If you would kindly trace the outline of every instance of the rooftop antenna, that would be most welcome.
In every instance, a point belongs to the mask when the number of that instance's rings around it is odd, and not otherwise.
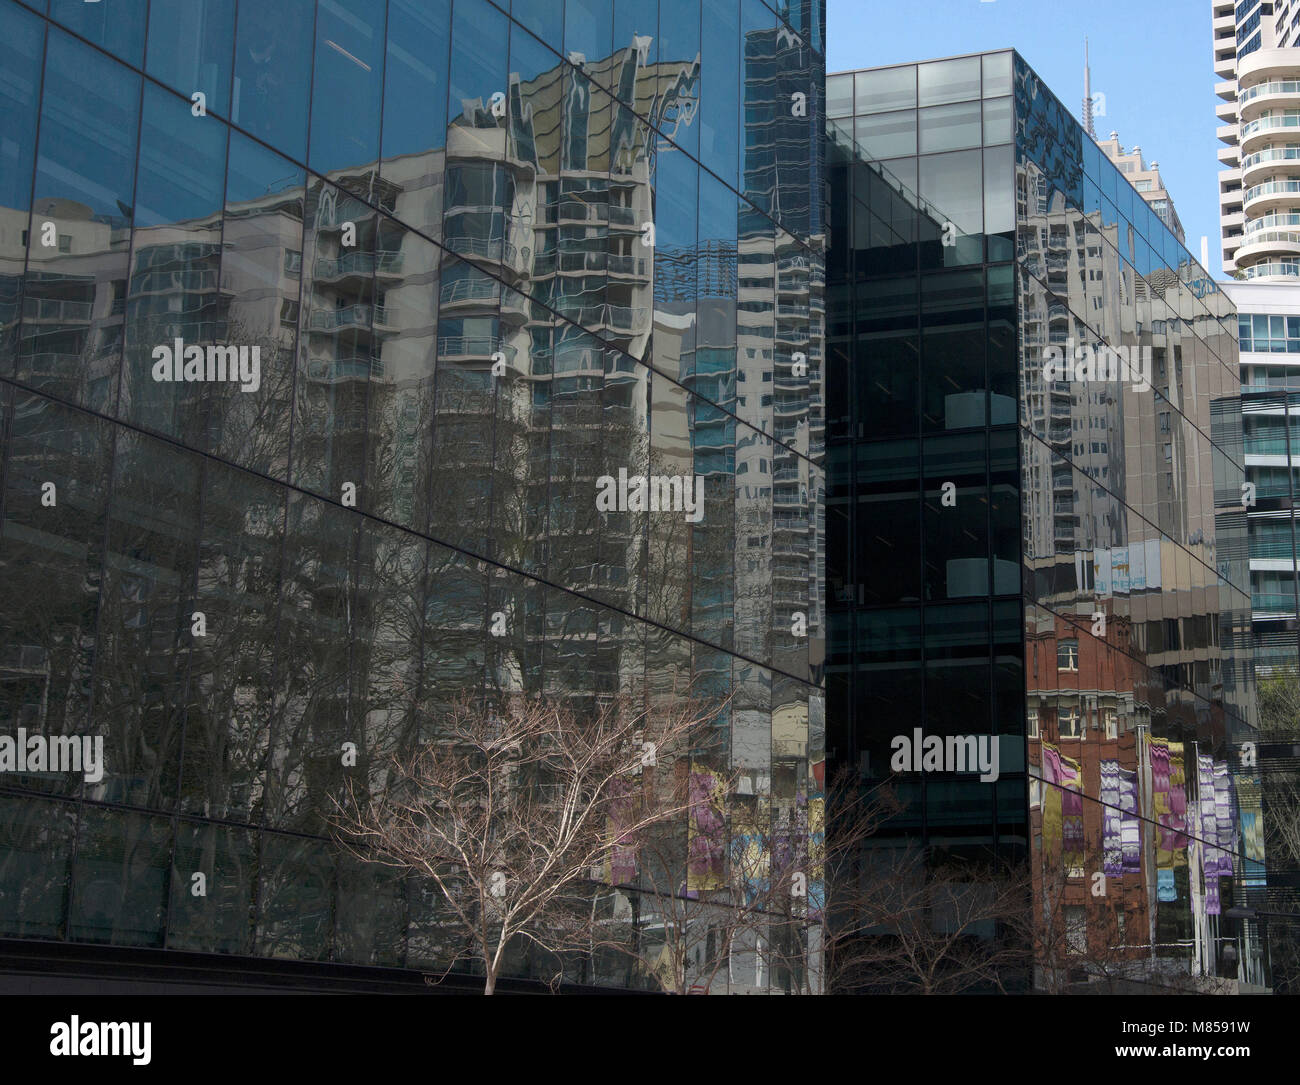
[[[1090,63],[1088,38],[1085,36],[1085,53],[1084,86],[1082,115],[1083,125],[1088,135],[1095,141],[1096,137],[1090,81]]]

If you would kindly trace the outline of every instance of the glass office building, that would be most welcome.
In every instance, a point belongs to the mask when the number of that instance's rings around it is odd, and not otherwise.
[[[1269,971],[1257,924],[1241,917],[1264,885],[1263,823],[1250,640],[1251,608],[1235,312],[1209,277],[1017,53],[1008,51],[828,76],[828,265],[828,752],[872,781],[894,778],[908,806],[877,844],[881,853],[923,840],[940,858],[1027,861],[1037,989],[1055,991],[1106,981],[1121,989],[1249,990],[1268,986]],[[891,766],[893,739],[920,728],[926,736],[999,736],[1000,776],[994,782],[956,771],[899,772]]]
[[[536,692],[584,704],[608,694],[671,698],[688,686],[732,697],[721,751],[690,766],[700,778],[734,767],[747,817],[804,827],[823,780],[822,117],[824,31],[821,0],[772,7],[759,0],[154,0],[0,0],[0,448],[0,577],[0,732],[102,738],[102,777],[15,768],[0,774],[0,956],[68,957],[123,974],[162,951],[186,954],[187,969],[272,974],[280,961],[314,984],[336,966],[437,969],[438,910],[428,887],[341,856],[324,820],[349,775],[376,780],[386,755],[421,739],[453,697],[477,692],[493,703]],[[704,478],[704,517],[596,510],[597,479],[620,472]],[[699,852],[689,891],[715,888],[728,843],[722,826]],[[194,373],[181,366],[189,347],[246,347]],[[572,981],[632,985],[645,978],[614,967]],[[510,972],[550,976],[550,963],[520,954]],[[732,975],[734,989],[768,988],[789,977]],[[356,768],[340,763],[347,742],[359,748]]]

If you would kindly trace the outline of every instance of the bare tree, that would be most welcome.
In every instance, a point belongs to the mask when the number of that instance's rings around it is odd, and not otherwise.
[[[438,725],[435,738],[412,755],[394,755],[385,784],[372,795],[350,785],[334,820],[339,840],[354,856],[428,877],[444,907],[447,923],[461,939],[450,963],[472,956],[484,967],[486,994],[492,994],[511,945],[531,944],[549,953],[589,952],[607,936],[593,921],[597,885],[650,830],[685,816],[691,805],[674,766],[698,731],[706,730],[724,707],[687,697],[645,707],[623,698],[610,698],[581,713],[566,702],[518,698],[498,713],[466,699],[455,703]]]
[[[1028,910],[1028,885],[1022,869],[936,857],[923,848],[874,849],[866,862],[841,873],[838,907],[829,915],[831,988],[835,993],[958,994],[978,987],[1005,992],[1008,978],[1024,975],[1028,960],[1028,945],[1018,934],[1014,922]]]

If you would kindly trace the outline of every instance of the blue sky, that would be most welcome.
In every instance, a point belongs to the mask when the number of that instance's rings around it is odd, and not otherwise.
[[[1116,130],[1125,149],[1139,144],[1147,161],[1156,160],[1185,228],[1188,249],[1199,258],[1201,235],[1209,235],[1210,273],[1222,277],[1218,229],[1218,171],[1215,105],[1210,4],[1203,0],[1085,0],[1079,4],[1044,0],[827,0],[827,72],[913,61],[1014,46],[1063,102],[1078,114],[1082,98],[1084,37],[1090,40],[1093,91],[1105,93],[1106,116],[1095,120],[1099,138]]]

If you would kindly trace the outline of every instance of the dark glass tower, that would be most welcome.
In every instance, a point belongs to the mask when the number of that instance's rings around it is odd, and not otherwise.
[[[721,753],[690,766],[700,778],[735,767],[750,816],[803,825],[823,781],[821,298],[822,4],[683,0],[210,0],[0,3],[5,138],[0,145],[0,574],[11,588],[0,599],[0,732],[101,737],[103,778],[44,771],[0,772],[0,934],[7,960],[75,958],[78,968],[129,976],[160,950],[185,955],[187,969],[273,974],[281,961],[306,983],[329,982],[330,967],[438,968],[437,923],[426,888],[341,857],[324,819],[348,778],[375,779],[387,754],[419,740],[451,700],[468,690],[494,703],[537,692],[587,705],[607,694],[669,699],[689,685],[733,697]],[[597,478],[620,471],[703,477],[704,519],[596,510]],[[257,380],[159,380],[158,349],[255,347]],[[714,889],[728,841],[719,834],[688,890]],[[624,985],[643,980],[613,968],[573,980]],[[769,974],[733,980],[740,990],[789,981]],[[524,977],[547,967],[521,954],[510,970]]]
[[[828,747],[831,762],[855,766],[865,780],[895,779],[907,806],[877,845],[882,852],[922,841],[938,859],[1027,861],[1037,954],[1032,984],[1053,991],[1078,983],[1246,989],[1270,982],[1257,928],[1233,916],[1263,884],[1264,859],[1250,621],[1235,312],[1201,268],[1020,57],[1007,51],[828,77],[829,254],[828,259]],[[930,736],[999,736],[1000,778],[893,767],[894,740],[917,729]]]

